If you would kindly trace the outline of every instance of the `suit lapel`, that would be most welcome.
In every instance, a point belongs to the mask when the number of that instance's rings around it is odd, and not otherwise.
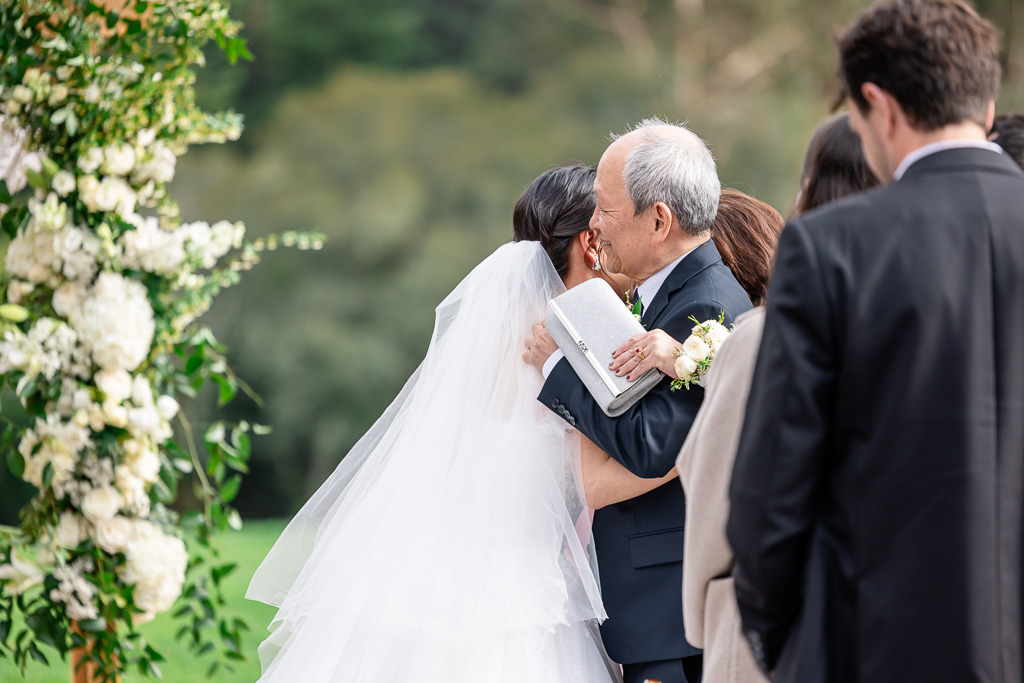
[[[664,310],[668,303],[671,294],[683,287],[687,281],[695,275],[716,263],[721,262],[721,257],[712,239],[708,240],[688,254],[671,272],[649,305],[645,305],[641,320],[652,324]]]

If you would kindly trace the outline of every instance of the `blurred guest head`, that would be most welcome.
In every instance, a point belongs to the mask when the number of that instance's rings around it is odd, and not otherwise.
[[[630,132],[614,139],[601,158],[594,186],[598,206],[590,225],[598,232],[608,269],[642,282],[694,247],[707,241],[716,213],[721,188],[714,159],[704,142],[685,127],[654,118],[643,121]]]
[[[569,164],[548,170],[533,181],[516,202],[513,213],[513,231],[515,241],[539,241],[546,251],[560,277],[564,280],[569,271],[573,240],[588,230],[590,218],[594,211],[595,204],[593,185],[596,172],[594,168],[580,164]],[[592,259],[598,259],[597,248],[595,244],[587,255]]]
[[[771,206],[735,189],[723,188],[719,199],[718,208],[712,231],[713,239],[725,265],[730,269],[755,306],[762,305],[767,290],[778,240],[783,226],[783,219],[780,213]]]
[[[851,117],[851,128],[860,136],[869,165],[882,180],[889,181],[906,155],[930,142],[946,139],[981,137],[989,130],[1001,75],[997,29],[961,0],[889,0],[866,9],[839,39],[840,74]]]
[[[794,213],[800,214],[822,205],[871,188],[879,184],[878,179],[867,164],[859,138],[850,128],[848,114],[843,113],[829,119],[820,125],[813,136],[806,152],[801,180],[801,186]]]
[[[999,145],[1004,151],[1016,164],[1024,169],[1024,115],[1020,114],[1013,115],[1006,114],[995,117],[989,139]]]

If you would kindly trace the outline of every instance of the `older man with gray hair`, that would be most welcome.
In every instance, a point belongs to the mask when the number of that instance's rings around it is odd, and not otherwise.
[[[721,188],[714,159],[704,142],[685,127],[650,118],[612,142],[600,160],[594,190],[598,203],[590,225],[601,244],[604,268],[633,278],[642,308],[641,322],[650,330],[661,329],[676,339],[686,339],[693,325],[691,317],[701,321],[724,316],[726,324],[751,307],[748,297],[724,263],[710,236],[715,217]],[[600,628],[609,655],[624,666],[625,683],[656,679],[666,683],[699,682],[702,668],[700,650],[686,643],[681,608],[684,502],[681,486],[672,481],[637,497],[597,509],[592,523],[608,620]],[[527,357],[547,378],[539,399],[636,476],[652,480],[669,474],[700,406],[704,391],[699,387],[673,393],[664,380],[624,414],[614,419],[604,414],[541,325],[536,327]],[[623,367],[631,372],[636,361]]]

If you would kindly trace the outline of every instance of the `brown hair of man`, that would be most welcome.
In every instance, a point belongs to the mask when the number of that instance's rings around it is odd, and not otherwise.
[[[723,188],[716,217],[712,229],[714,243],[721,255],[723,263],[730,269],[755,306],[761,305],[766,295],[778,241],[784,222],[780,213],[771,206],[735,189]]]
[[[838,39],[840,76],[845,96],[851,97],[862,113],[867,114],[869,105],[862,92],[863,83],[872,83],[891,94],[899,104],[912,127],[924,133],[969,120],[985,126],[989,103],[997,98],[1001,74],[998,32],[992,24],[979,16],[971,6],[961,0],[888,0],[867,8]]]

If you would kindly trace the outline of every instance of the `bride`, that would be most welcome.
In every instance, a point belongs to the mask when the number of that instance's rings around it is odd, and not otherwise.
[[[397,398],[290,523],[254,576],[245,597],[278,606],[269,637],[259,648],[264,681],[457,682],[476,680],[542,683],[584,683],[620,681],[619,667],[608,661],[596,626],[604,618],[581,471],[581,453],[590,458],[594,448],[536,400],[543,378],[520,358],[533,321],[545,318],[548,300],[587,278],[605,276],[620,293],[626,288],[602,273],[594,233],[586,228],[594,208],[592,168],[576,165],[552,169],[535,180],[518,201],[514,213],[515,242],[504,245],[475,268],[436,309],[435,329],[425,358]],[[602,490],[619,486],[627,497],[658,484],[604,468],[600,474]]]

